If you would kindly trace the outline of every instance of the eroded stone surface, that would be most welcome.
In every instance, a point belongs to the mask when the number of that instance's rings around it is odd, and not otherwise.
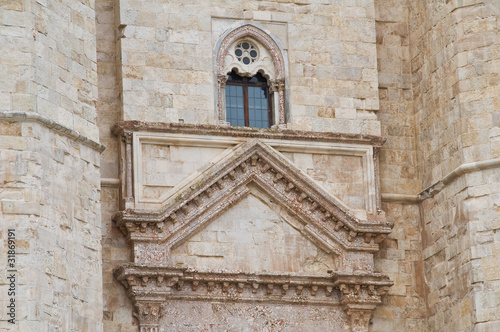
[[[302,323],[312,330],[336,330],[340,321],[344,329],[382,331],[499,331],[498,210],[498,171],[500,152],[498,1],[307,0],[247,1],[237,4],[220,1],[39,1],[1,0],[0,47],[0,223],[4,229],[14,225],[19,231],[19,326],[6,323],[5,301],[0,308],[0,328],[19,330],[139,331],[136,314],[153,328],[162,312],[161,324],[165,330],[303,330]],[[383,220],[383,213],[395,227],[371,254],[348,252],[350,273],[381,272],[394,281],[370,320],[367,308],[310,305],[166,300],[165,312],[153,301],[132,302],[125,288],[113,278],[113,270],[142,256],[143,262],[160,262],[161,244],[150,242],[131,245],[111,220],[114,214],[139,207],[135,175],[131,173],[134,157],[131,132],[198,134],[200,130],[217,137],[371,145],[380,162],[373,165],[375,179],[365,188],[366,172],[359,173],[359,155],[342,157],[301,150],[299,159],[278,148],[296,166],[345,203],[359,220]],[[271,91],[279,91],[276,102],[286,107],[280,129],[263,130],[217,126],[217,88],[224,80],[216,71],[215,48],[223,33],[246,22],[261,28],[282,48],[284,78],[270,82]],[[147,159],[143,169],[150,178],[144,185],[144,199],[167,201],[169,188],[199,169],[192,154],[183,156],[178,166],[170,169],[158,151],[146,150]],[[361,236],[351,225],[334,223],[331,228],[354,247],[368,248],[374,236]],[[136,239],[161,236],[158,220],[141,223],[136,219],[128,223]],[[342,287],[347,297],[370,288]],[[123,120],[134,120],[114,127],[118,136],[127,131],[125,142],[110,131],[114,124]],[[213,182],[212,193],[202,194],[200,203],[222,190]],[[303,207],[316,209],[313,202],[299,194]],[[228,216],[222,214],[206,224],[206,230]],[[259,286],[257,296],[267,300],[267,286]],[[180,224],[187,219],[182,206],[177,206]],[[6,280],[1,278],[0,291],[2,301],[6,293]],[[224,281],[214,284],[214,291],[223,294]],[[170,217],[162,224],[165,233],[173,222]],[[98,140],[108,148],[99,157]],[[287,178],[282,179],[268,178],[282,186]],[[5,230],[0,230],[0,243],[5,243]],[[341,302],[340,287],[332,291]],[[313,211],[311,222],[324,212]],[[1,245],[0,257],[6,257],[5,245]],[[207,234],[202,240],[209,244],[213,236]],[[309,294],[311,288],[304,287],[302,296]],[[99,191],[99,170],[103,181]],[[102,283],[99,263],[102,256]]]
[[[243,271],[272,272],[300,272],[312,274],[326,274],[328,270],[337,270],[334,256],[323,251],[293,228],[299,224],[294,220],[291,225],[286,221],[293,218],[269,197],[254,189],[252,193],[232,207],[225,213],[213,221],[201,231],[176,248],[172,250],[172,261],[174,265],[178,264],[199,270],[214,270],[230,269]],[[280,214],[287,215],[286,220]]]

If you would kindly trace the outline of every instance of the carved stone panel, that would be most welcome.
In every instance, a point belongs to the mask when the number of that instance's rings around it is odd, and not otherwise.
[[[154,132],[133,132],[133,163],[122,166],[134,175],[133,200],[127,200],[128,208],[116,214],[114,220],[133,245],[133,262],[115,270],[115,278],[123,284],[134,304],[141,331],[170,331],[182,326],[171,315],[183,315],[190,310],[200,310],[217,307],[225,311],[216,319],[203,313],[194,325],[184,321],[184,330],[198,330],[210,326],[238,326],[245,323],[246,314],[268,312],[268,317],[262,322],[254,318],[250,322],[257,330],[272,322],[291,330],[309,325],[334,331],[367,331],[372,311],[393,283],[385,276],[374,272],[373,254],[392,227],[377,206],[373,147],[361,136],[355,144],[337,138],[324,141],[300,141],[301,133],[289,135],[290,140],[276,139],[272,135],[262,136],[232,131],[233,135],[206,135],[205,129],[192,133],[163,133],[158,129]],[[307,313],[324,317],[327,309],[331,314],[320,321],[312,317],[297,320],[296,315]],[[341,186],[352,176],[353,189]],[[163,187],[152,196],[149,187]],[[335,196],[336,192],[349,203]]]

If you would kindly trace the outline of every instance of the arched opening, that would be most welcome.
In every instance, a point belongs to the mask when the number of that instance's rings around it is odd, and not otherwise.
[[[267,30],[259,28],[251,24],[245,24],[225,33],[218,42],[215,52],[216,58],[215,62],[218,87],[216,96],[217,116],[218,123],[225,125],[267,128],[277,125],[284,125],[286,121],[285,105],[286,101],[285,94],[286,88],[284,52],[278,41],[273,38]],[[254,84],[262,86],[251,86]]]

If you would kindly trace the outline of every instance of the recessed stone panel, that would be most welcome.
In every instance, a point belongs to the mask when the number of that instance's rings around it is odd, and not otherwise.
[[[328,254],[316,246],[295,229],[298,222],[282,208],[272,198],[253,188],[251,193],[236,204],[198,233],[172,251],[172,258],[174,265],[182,265],[199,270],[214,270],[227,269],[243,271],[278,272],[301,272],[317,274],[326,274],[328,270],[336,270],[335,256]]]
[[[304,171],[326,189],[330,193],[339,198],[351,208],[364,210],[366,208],[367,194],[367,190],[366,180],[363,167],[363,161],[361,156],[334,155],[328,154],[288,153],[288,155],[295,165]]]
[[[151,144],[144,144],[142,147],[143,155],[144,193],[146,198],[159,198],[160,195],[166,192],[209,161],[218,154],[225,150],[217,148],[204,148],[184,146],[159,145]],[[164,189],[158,191],[159,187]]]

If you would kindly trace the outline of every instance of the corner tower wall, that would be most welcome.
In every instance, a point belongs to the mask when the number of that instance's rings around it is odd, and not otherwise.
[[[6,243],[9,229],[15,229],[16,254],[15,271],[15,297],[8,296],[7,271],[2,268],[0,287],[1,299],[0,328],[15,331],[54,331],[87,330],[98,331],[102,329],[102,301],[99,160],[103,147],[98,142],[98,130],[96,122],[95,103],[97,96],[95,13],[92,2],[71,0],[62,2],[52,1],[20,1],[15,0],[1,3],[0,46],[2,50],[0,88],[0,242]],[[12,297],[16,300],[15,326],[7,321],[7,305]],[[1,246],[0,256],[7,257],[7,246]]]
[[[500,105],[498,71],[499,58],[498,1],[415,1],[410,3],[410,44],[412,67],[413,106],[416,122],[419,167],[424,190],[421,194],[422,241],[425,279],[428,287],[428,328],[432,331],[462,331],[466,330],[485,331],[500,329],[500,317],[497,309],[500,305],[498,268],[500,216],[498,207],[500,194],[498,182],[500,161],[498,109]]]

